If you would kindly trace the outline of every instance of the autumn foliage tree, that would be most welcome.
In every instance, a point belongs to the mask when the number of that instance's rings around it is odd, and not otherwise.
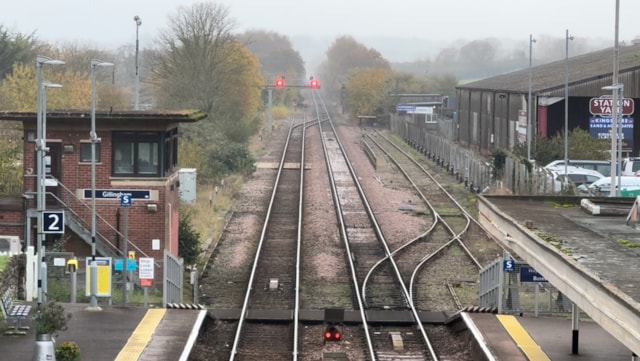
[[[63,109],[86,110],[91,108],[91,79],[88,71],[82,72],[62,66],[53,66],[43,67],[43,77],[46,81],[62,85],[61,89],[51,89],[47,91],[47,109]],[[1,92],[3,99],[2,104],[3,108],[13,111],[27,111],[36,112],[37,92],[36,69],[34,64],[16,63],[12,71],[2,83]],[[129,106],[124,91],[109,82],[97,82],[96,105],[98,109],[125,109]],[[85,66],[89,68],[90,62]]]
[[[376,50],[365,46],[349,36],[342,36],[334,41],[326,53],[326,60],[321,66],[321,74],[320,78],[323,79],[323,88],[333,89],[336,94],[342,87],[342,86],[351,72],[359,68],[378,68],[387,70],[391,70],[390,63]]]
[[[383,112],[382,105],[388,92],[388,79],[390,71],[383,68],[364,68],[353,70],[349,75],[346,82],[346,89],[347,95],[346,106],[350,113],[354,115],[375,115]]]
[[[246,144],[250,136],[256,133],[260,125],[259,111],[262,104],[261,92],[265,84],[258,59],[237,38],[233,31],[233,22],[229,17],[228,7],[213,3],[197,3],[192,5],[179,7],[176,13],[169,18],[169,25],[159,38],[160,47],[154,60],[152,80],[157,107],[165,109],[197,109],[208,113],[208,118],[196,124],[181,127],[182,134],[180,166],[199,168],[199,174],[206,178],[221,178],[231,171],[249,172],[252,164]]]

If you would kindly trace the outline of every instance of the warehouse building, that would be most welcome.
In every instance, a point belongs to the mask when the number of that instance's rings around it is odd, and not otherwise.
[[[619,120],[624,138],[622,147],[625,154],[640,155],[640,145],[640,130],[633,125],[636,111],[634,105],[640,97],[640,43],[619,46],[619,76],[617,82],[613,80],[614,47],[586,54],[469,83],[457,87],[457,125],[455,129],[455,140],[483,154],[488,154],[497,149],[509,149],[527,141],[527,130],[530,121],[531,137],[530,147],[534,148],[536,137],[554,136],[563,132],[565,125],[565,88],[568,89],[568,129],[580,128],[589,131],[594,137],[609,138],[612,123],[611,116],[613,90],[609,89],[614,83],[622,87],[619,97],[624,96]],[[531,109],[531,116],[527,116],[528,109]],[[531,96],[530,108],[528,102],[530,92]]]

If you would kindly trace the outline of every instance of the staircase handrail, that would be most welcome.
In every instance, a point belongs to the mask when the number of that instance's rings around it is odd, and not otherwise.
[[[121,237],[129,245],[144,257],[150,257],[134,243],[125,238],[124,235],[96,212],[96,218],[100,220],[117,235]],[[64,209],[69,212],[78,220],[82,223],[85,228],[90,229],[85,219],[81,216],[70,206],[56,195],[50,192],[45,192],[55,198],[58,203],[63,206]],[[92,207],[79,197],[56,178],[47,174],[47,178],[52,179],[56,182],[58,186],[81,205],[90,210]],[[117,247],[105,236],[98,231],[96,231],[96,235],[99,236],[100,240],[104,243],[118,255],[124,256],[121,250]],[[36,194],[36,192],[24,192],[27,194]]]

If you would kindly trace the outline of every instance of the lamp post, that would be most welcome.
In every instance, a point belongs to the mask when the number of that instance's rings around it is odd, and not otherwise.
[[[91,129],[90,133],[91,147],[91,197],[92,201],[91,214],[91,236],[92,246],[91,251],[92,253],[90,279],[90,304],[88,309],[98,311],[102,310],[97,303],[97,263],[95,262],[96,252],[96,200],[95,196],[96,190],[96,145],[101,139],[97,137],[95,116],[96,108],[96,71],[97,67],[107,67],[114,66],[114,64],[93,59],[91,62]]]
[[[568,165],[569,161],[568,154],[568,103],[569,65],[568,59],[569,47],[569,40],[573,40],[573,36],[569,36],[569,31],[567,28],[566,32],[565,59],[565,91],[564,112],[565,118],[564,141],[564,149],[565,171],[565,180],[567,180],[568,174]]]
[[[139,28],[142,23],[140,17],[136,15],[133,19],[136,23],[136,33],[135,56],[135,97],[134,110],[139,110]]]
[[[43,133],[42,142],[44,151],[42,153],[42,159],[41,163],[43,178],[42,192],[40,193],[41,197],[42,210],[41,217],[42,217],[46,207],[46,161],[45,163],[46,156],[46,152],[48,152],[48,148],[46,148],[46,119],[47,97],[47,88],[60,88],[63,86],[55,83],[43,82],[42,85],[42,135]],[[40,282],[41,298],[42,302],[47,302],[47,292],[48,288],[47,277],[47,267],[45,259],[45,254],[46,248],[41,243],[40,261],[41,259],[40,268],[40,276],[41,274]],[[41,240],[43,244],[46,239],[46,234],[43,229]]]
[[[532,87],[532,46],[536,41],[530,33],[529,46],[529,76],[528,83],[527,118],[527,156],[528,160],[531,160],[531,152],[532,130],[531,109]]]
[[[621,143],[618,148],[619,137],[618,130],[618,108],[620,100],[618,98],[618,92],[623,96],[623,91],[624,85],[619,83],[619,37],[619,0],[616,0],[615,17],[614,53],[612,81],[614,83],[610,86],[601,87],[604,90],[612,90],[612,118],[611,141],[611,185],[610,196],[617,196],[621,185],[617,188],[616,178],[621,175],[618,158],[618,150],[621,149]]]
[[[44,64],[59,65],[66,64],[60,60],[56,60],[43,56],[36,56],[36,63],[37,99],[37,127],[36,154],[37,188],[36,186],[37,200],[37,259],[39,263],[37,269],[38,281],[37,279],[38,291],[38,306],[45,300],[46,289],[43,293],[43,277],[44,273],[42,265],[44,262],[44,252],[41,246],[45,240],[43,213],[45,210],[45,199],[46,191],[45,180],[44,157],[47,150],[46,145],[46,135],[44,122],[46,109],[46,104],[45,87],[42,80],[42,67]]]

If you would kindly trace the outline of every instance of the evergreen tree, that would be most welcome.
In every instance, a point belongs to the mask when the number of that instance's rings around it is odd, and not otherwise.
[[[191,217],[192,217],[192,210],[183,206],[180,212],[179,227],[179,256],[183,258],[186,264],[195,264],[202,250],[200,246],[200,235],[193,229]]]

